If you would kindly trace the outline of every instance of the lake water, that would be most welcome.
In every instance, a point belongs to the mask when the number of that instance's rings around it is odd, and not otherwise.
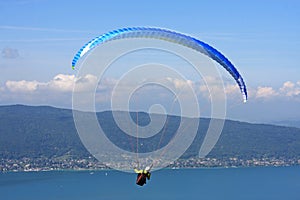
[[[143,187],[135,186],[135,179],[137,175],[114,171],[67,171],[45,172],[22,172],[0,173],[0,200],[51,200],[55,199],[60,200],[89,200],[95,199],[122,200],[141,199],[145,200],[154,199],[161,199],[165,200],[172,199],[184,199],[188,200],[192,199],[219,200],[266,200],[270,199],[275,200],[300,200],[300,166],[294,167],[270,167],[215,169],[187,169],[175,170],[167,169],[158,171],[153,173],[150,181]]]

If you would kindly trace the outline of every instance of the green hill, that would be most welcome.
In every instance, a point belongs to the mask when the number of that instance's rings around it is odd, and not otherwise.
[[[72,111],[67,109],[62,109],[45,106],[39,106],[35,107],[31,106],[14,105],[12,106],[0,106],[0,156],[2,159],[37,158],[42,157],[49,158],[67,155],[74,158],[84,158],[90,156],[82,144],[77,133],[74,125]],[[224,128],[220,138],[217,144],[208,156],[210,157],[225,158],[233,157],[246,158],[276,157],[287,158],[300,158],[300,129],[296,128],[270,125],[260,124],[253,124],[242,122],[226,120]],[[101,112],[97,114],[99,120],[109,139],[122,148],[130,151],[134,148],[129,143],[130,138],[121,131],[116,125],[113,119],[111,112]],[[201,119],[198,133],[192,145],[182,157],[185,158],[197,156],[209,123],[209,119]],[[172,137],[180,121],[180,117],[170,116],[168,126],[163,134],[163,139],[161,145],[167,144]],[[160,133],[149,140],[145,140],[144,148],[140,148],[139,151],[148,151],[156,147],[160,139]],[[149,121],[149,116],[145,113],[139,113],[139,124],[147,124]],[[136,113],[131,113],[134,119]]]

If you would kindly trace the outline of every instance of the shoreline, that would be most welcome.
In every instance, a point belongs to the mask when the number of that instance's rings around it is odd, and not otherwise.
[[[217,167],[194,167],[196,166],[178,168],[168,167],[163,168],[158,170],[154,170],[153,172],[163,170],[209,170],[234,169],[244,169],[249,168],[247,169],[254,168],[277,168],[300,167],[300,164],[295,164],[297,165],[284,165],[278,166],[278,165],[258,166],[229,166],[221,167],[223,166]],[[25,170],[13,171],[15,170],[7,171],[0,171],[0,174],[11,173],[28,173],[47,172],[69,172],[73,173],[78,172],[88,172],[92,173],[97,172],[118,172],[131,173],[135,173],[132,169],[132,172],[128,172],[131,170],[126,170],[122,171],[122,170],[111,169],[107,168],[108,169],[102,168],[104,169],[63,169],[43,170]]]
[[[0,159],[0,172],[11,172],[50,171],[92,171],[113,170],[115,169],[107,167],[110,163],[103,164],[96,160],[91,157],[81,159],[77,158],[59,159],[55,158],[55,159],[48,158],[32,158],[10,159]],[[244,159],[235,157],[225,158],[201,158],[194,157],[187,159],[179,159],[171,163],[165,168],[170,169],[200,169],[223,168],[231,168],[254,167],[280,167],[295,166],[300,165],[300,158],[289,158],[277,157],[252,158]],[[122,165],[122,162],[113,162],[121,164],[118,169],[122,169],[121,171],[129,172],[133,171],[131,166]]]

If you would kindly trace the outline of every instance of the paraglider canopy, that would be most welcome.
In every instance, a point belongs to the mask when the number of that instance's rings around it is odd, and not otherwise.
[[[72,67],[74,70],[79,59],[85,55],[94,48],[99,45],[105,43],[109,41],[128,38],[150,38],[168,41],[174,43],[175,43],[191,48],[208,56],[214,60],[226,69],[235,80],[239,86],[241,93],[242,93],[244,102],[246,102],[248,97],[247,92],[246,86],[242,77],[238,71],[230,61],[221,53],[217,50],[211,46],[193,37],[177,32],[159,28],[145,27],[135,27],[131,28],[125,28],[119,29],[106,33],[95,38],[90,41],[83,46],[76,54],[73,59],[72,63]]]

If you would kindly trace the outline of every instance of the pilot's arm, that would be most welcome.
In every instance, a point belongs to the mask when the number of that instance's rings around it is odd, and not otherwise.
[[[134,170],[136,174],[137,173],[140,174],[138,173],[143,173],[143,170],[139,170],[135,168]]]

